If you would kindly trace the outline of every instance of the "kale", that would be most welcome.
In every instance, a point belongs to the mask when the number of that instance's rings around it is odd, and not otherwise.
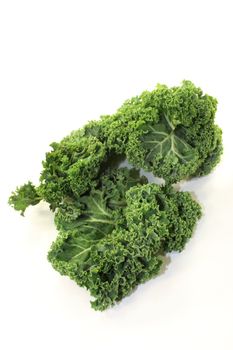
[[[109,149],[113,149],[119,153],[124,153],[131,164],[150,172],[157,176],[165,179],[167,183],[173,183],[196,176],[206,175],[211,172],[219,161],[222,153],[222,133],[220,128],[214,123],[214,119],[217,107],[217,100],[209,95],[203,94],[202,90],[189,81],[184,81],[180,87],[169,88],[164,85],[158,85],[156,89],[150,92],[146,91],[139,96],[126,101],[113,116],[106,116],[102,118],[103,128],[103,135],[102,140],[107,144]]]
[[[221,129],[214,122],[217,105],[217,99],[205,94],[191,82],[185,80],[180,87],[169,88],[164,85],[159,85],[151,92],[145,91],[140,95],[127,100],[114,114],[103,116],[98,120],[89,122],[82,128],[73,132],[62,140],[51,144],[51,151],[46,154],[40,178],[40,184],[36,187],[30,182],[16,189],[9,198],[9,204],[23,215],[28,205],[35,205],[42,200],[48,202],[54,214],[54,219],[58,234],[48,254],[48,259],[57,271],[68,276],[82,286],[89,290],[94,299],[91,303],[95,310],[104,310],[132,292],[135,287],[160,273],[164,258],[169,253],[175,251],[181,252],[193,234],[196,223],[201,216],[201,207],[192,197],[190,193],[175,190],[173,184],[190,178],[209,174],[219,161],[223,150]],[[164,179],[165,184],[161,186],[148,182],[147,178],[139,174],[141,169],[151,172],[155,176]],[[119,163],[126,159],[134,168],[121,168]]]
[[[22,216],[24,213],[27,207],[31,205],[35,205],[39,203],[42,198],[39,195],[34,185],[29,181],[29,182],[20,187],[17,187],[15,191],[11,195],[9,199],[9,204],[13,206],[15,210],[20,211]]]
[[[111,184],[111,187],[115,186],[115,190],[109,193],[105,191],[105,186],[101,186],[101,190],[92,190],[88,196],[81,197],[78,204],[73,203],[73,213],[77,211],[77,215],[70,215],[70,211],[64,211],[59,209],[55,220],[60,233],[51,248],[48,258],[56,270],[63,274],[67,275],[81,286],[85,286],[96,299],[90,303],[97,310],[102,310],[113,305],[132,292],[137,285],[149,279],[159,273],[162,262],[162,256],[171,251],[181,251],[192,234],[194,226],[201,215],[201,207],[194,201],[189,193],[176,192],[172,187],[161,187],[153,183],[145,184],[138,177],[138,184],[129,188],[128,178],[131,171],[127,169],[119,169],[114,171],[114,179],[118,174],[126,191],[120,194],[118,203],[124,204],[111,206],[111,193],[115,199],[115,195],[119,191],[117,182]],[[110,171],[102,183],[111,182],[112,175]]]

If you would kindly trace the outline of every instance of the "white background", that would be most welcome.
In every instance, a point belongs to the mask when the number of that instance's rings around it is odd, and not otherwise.
[[[0,1],[0,128],[1,156],[0,203],[1,243],[0,266],[1,270],[0,305],[1,331],[0,348],[4,350],[13,349],[126,349],[233,350],[233,223],[233,171],[232,148],[233,89],[232,18],[231,1],[178,1],[126,1],[76,1],[45,0],[15,1]],[[59,140],[72,130],[80,127],[88,120],[97,118],[102,114],[113,113],[125,99],[133,96],[147,89],[153,89],[158,82],[173,85],[179,84],[184,79],[189,79],[219,100],[217,122],[223,128],[225,152],[221,163],[211,175],[185,184],[181,188],[194,191],[204,210],[204,215],[197,227],[195,234],[182,254],[171,254],[171,261],[165,273],[140,287],[119,305],[103,313],[93,311],[89,304],[89,294],[67,278],[59,275],[46,260],[47,252],[56,235],[52,216],[45,203],[29,209],[24,218],[7,206],[8,195],[15,187],[30,179],[37,184],[42,160],[52,141]]]

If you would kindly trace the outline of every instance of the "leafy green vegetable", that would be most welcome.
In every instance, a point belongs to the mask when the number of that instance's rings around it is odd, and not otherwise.
[[[53,244],[48,256],[55,269],[62,274],[66,274],[76,281],[80,286],[85,286],[96,299],[92,304],[95,309],[102,310],[120,300],[131,292],[139,284],[159,273],[162,262],[161,256],[170,251],[175,250],[181,251],[187,241],[191,236],[194,227],[201,214],[200,206],[194,201],[188,193],[177,192],[170,187],[161,187],[155,184],[141,184],[128,188],[124,193],[125,201],[125,207],[116,207],[110,210],[108,200],[100,190],[97,197],[95,191],[91,192],[89,196],[84,198],[87,205],[80,216],[69,222],[68,226],[64,225],[64,219],[57,225],[61,231],[57,239]],[[127,169],[118,169],[119,175],[123,170],[126,174]]]
[[[156,89],[151,92],[145,91],[140,96],[127,101],[123,105],[114,115],[102,117],[103,133],[102,141],[107,143],[109,149],[112,149],[119,153],[124,153],[130,163],[149,172],[153,172],[154,175],[165,179],[167,183],[172,183],[195,176],[206,175],[214,168],[219,161],[222,151],[222,142],[221,131],[214,123],[214,119],[217,106],[217,100],[210,96],[203,94],[202,90],[196,87],[190,81],[184,81],[180,87],[175,87],[170,89],[164,85],[158,85]]]
[[[149,162],[153,160],[156,156],[160,156],[162,158],[168,156],[173,156],[175,160],[177,158],[182,163],[186,163],[197,159],[197,156],[195,155],[195,151],[187,142],[183,140],[182,135],[182,128],[176,127],[172,124],[167,115],[163,115],[165,116],[161,117],[160,123],[148,126],[146,134],[142,136],[141,140],[144,148],[149,151],[146,154],[145,160]]]
[[[139,184],[143,184],[147,182],[147,180],[144,176],[140,177],[139,171],[134,169],[121,168],[106,171],[102,176],[98,185],[93,188],[88,195],[83,195],[77,200],[65,202],[57,210],[55,214],[55,223],[59,231],[60,230],[77,230],[81,233],[87,233],[91,230],[93,232],[97,231],[106,234],[111,232],[117,223],[122,222],[122,211],[126,204],[125,195],[126,191],[131,187]]]
[[[41,184],[38,189],[38,191],[43,199],[50,203],[52,210],[59,206],[66,197],[78,197],[87,191],[96,177],[97,177],[102,163],[105,159],[106,155],[106,150],[103,144],[99,140],[91,136],[89,137],[83,137],[69,140],[65,140],[59,143],[52,143],[51,146],[54,149],[46,154],[46,159],[43,163],[43,170],[40,178]]]
[[[35,205],[39,203],[41,199],[36,190],[34,185],[29,181],[29,182],[25,184],[19,188],[17,188],[15,192],[13,192],[9,199],[9,204],[13,206],[15,210],[17,210],[21,212],[21,216],[22,214],[23,216],[26,209],[29,205]]]
[[[192,235],[197,221],[201,216],[201,206],[194,201],[189,193],[175,191],[172,185],[178,181],[209,174],[219,161],[222,153],[222,131],[214,122],[217,105],[217,99],[205,94],[191,82],[185,80],[181,86],[169,88],[164,85],[159,85],[151,92],[145,91],[140,95],[127,100],[113,115],[102,116],[100,120],[88,122],[83,128],[72,132],[58,143],[52,143],[50,151],[46,153],[38,188],[29,182],[17,189],[9,198],[9,203],[23,215],[28,205],[35,205],[42,200],[48,202],[54,214],[58,235],[49,252],[48,258],[56,270],[69,276],[81,286],[86,287],[95,299],[91,305],[97,310],[103,310],[119,301],[133,291],[136,286],[158,274],[164,257],[168,253],[174,251],[182,251]],[[164,185],[148,184],[146,178],[140,175],[140,168],[166,180]],[[134,169],[120,168],[120,162],[127,159]]]
[[[127,201],[126,214],[128,224],[131,229],[140,231],[146,228],[152,230],[158,234],[163,252],[182,251],[187,243],[188,239],[190,239],[197,221],[201,216],[201,208],[199,204],[191,198],[190,192],[177,192],[170,186],[159,186],[153,183],[139,187],[134,187],[128,190],[126,194]]]
[[[140,283],[144,282],[158,273],[162,262],[160,258],[155,253],[154,248],[156,243],[156,239],[153,235],[147,236],[126,230],[122,228],[118,228],[109,235],[100,240],[91,238],[89,247],[84,249],[81,256],[79,250],[74,251],[70,260],[66,253],[71,253],[70,245],[76,241],[73,232],[66,231],[59,235],[56,242],[52,246],[50,251],[48,257],[52,264],[61,274],[65,274],[76,281],[79,285],[87,288],[96,299],[90,303],[97,310],[103,310],[117,302],[127,295]],[[65,253],[65,250],[67,242],[69,242],[69,246]],[[88,255],[82,255],[87,253],[88,249]]]
[[[110,167],[117,166],[118,161],[126,158],[132,165],[150,172],[159,177],[163,178],[169,184],[195,176],[205,175],[212,171],[220,159],[222,152],[222,133],[220,128],[213,123],[217,106],[217,100],[209,95],[204,95],[201,89],[196,87],[190,81],[184,81],[180,87],[169,88],[164,85],[158,85],[156,89],[150,92],[145,90],[141,95],[126,101],[115,114],[104,116],[98,121],[89,122],[83,128],[73,132],[59,143],[51,143],[52,151],[47,153],[40,179],[40,184],[36,191],[41,199],[46,200],[53,211],[69,198],[77,198],[86,193],[97,184],[104,171]],[[11,202],[12,206],[16,200],[15,196]]]

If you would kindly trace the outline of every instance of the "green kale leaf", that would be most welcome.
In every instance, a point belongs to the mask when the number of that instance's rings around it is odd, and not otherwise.
[[[218,163],[223,150],[221,129],[215,124],[215,115],[217,108],[217,99],[208,95],[189,81],[184,81],[181,86],[169,88],[165,85],[158,85],[153,91],[147,91],[124,102],[115,114],[102,116],[100,120],[88,122],[83,128],[74,131],[59,142],[51,143],[51,151],[46,153],[38,188],[30,182],[16,189],[9,198],[9,204],[23,215],[28,205],[35,205],[42,200],[48,202],[54,214],[54,221],[59,233],[48,254],[48,259],[56,270],[74,280],[79,285],[87,288],[95,299],[91,303],[95,310],[104,310],[118,302],[133,291],[137,285],[146,281],[159,273],[166,254],[173,251],[181,252],[193,234],[197,222],[201,215],[201,207],[189,193],[176,191],[171,185],[179,181],[209,174]],[[154,183],[148,183],[147,178],[139,175],[141,169],[165,180],[165,185],[159,186]],[[119,167],[125,159],[134,167],[130,169]]]
[[[119,301],[133,291],[137,285],[149,279],[159,273],[162,262],[162,256],[168,252],[174,250],[181,251],[192,234],[195,225],[201,214],[200,206],[196,203],[188,193],[177,192],[169,186],[161,187],[155,184],[145,184],[139,183],[129,188],[125,182],[125,193],[121,192],[126,204],[110,208],[109,196],[105,196],[105,188],[104,183],[112,182],[110,187],[114,186],[113,178],[117,178],[130,173],[128,169],[120,169],[112,173],[108,172],[102,184],[102,191],[92,191],[89,196],[81,197],[80,203],[86,203],[75,219],[64,221],[64,216],[60,217],[60,209],[58,213],[57,226],[60,231],[57,239],[53,244],[47,258],[61,274],[66,274],[76,281],[80,286],[85,286],[96,299],[90,304],[97,310],[103,310]],[[118,190],[112,192],[117,193]]]
[[[37,191],[34,185],[29,181],[29,182],[20,187],[17,188],[15,192],[12,193],[9,199],[8,203],[16,210],[20,211],[22,216],[24,213],[26,209],[29,205],[35,205],[39,203],[42,198],[40,196],[37,192]]]

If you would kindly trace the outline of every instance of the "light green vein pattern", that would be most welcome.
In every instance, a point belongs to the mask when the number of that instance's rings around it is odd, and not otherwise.
[[[147,126],[147,133],[142,137],[143,147],[147,150],[146,157],[146,161],[153,161],[155,157],[159,157],[163,158],[170,155],[177,158],[181,163],[186,163],[190,161],[194,158],[194,151],[192,147],[178,134],[179,127],[176,128],[169,119],[167,115],[164,115],[161,119],[159,123],[152,125]]]

